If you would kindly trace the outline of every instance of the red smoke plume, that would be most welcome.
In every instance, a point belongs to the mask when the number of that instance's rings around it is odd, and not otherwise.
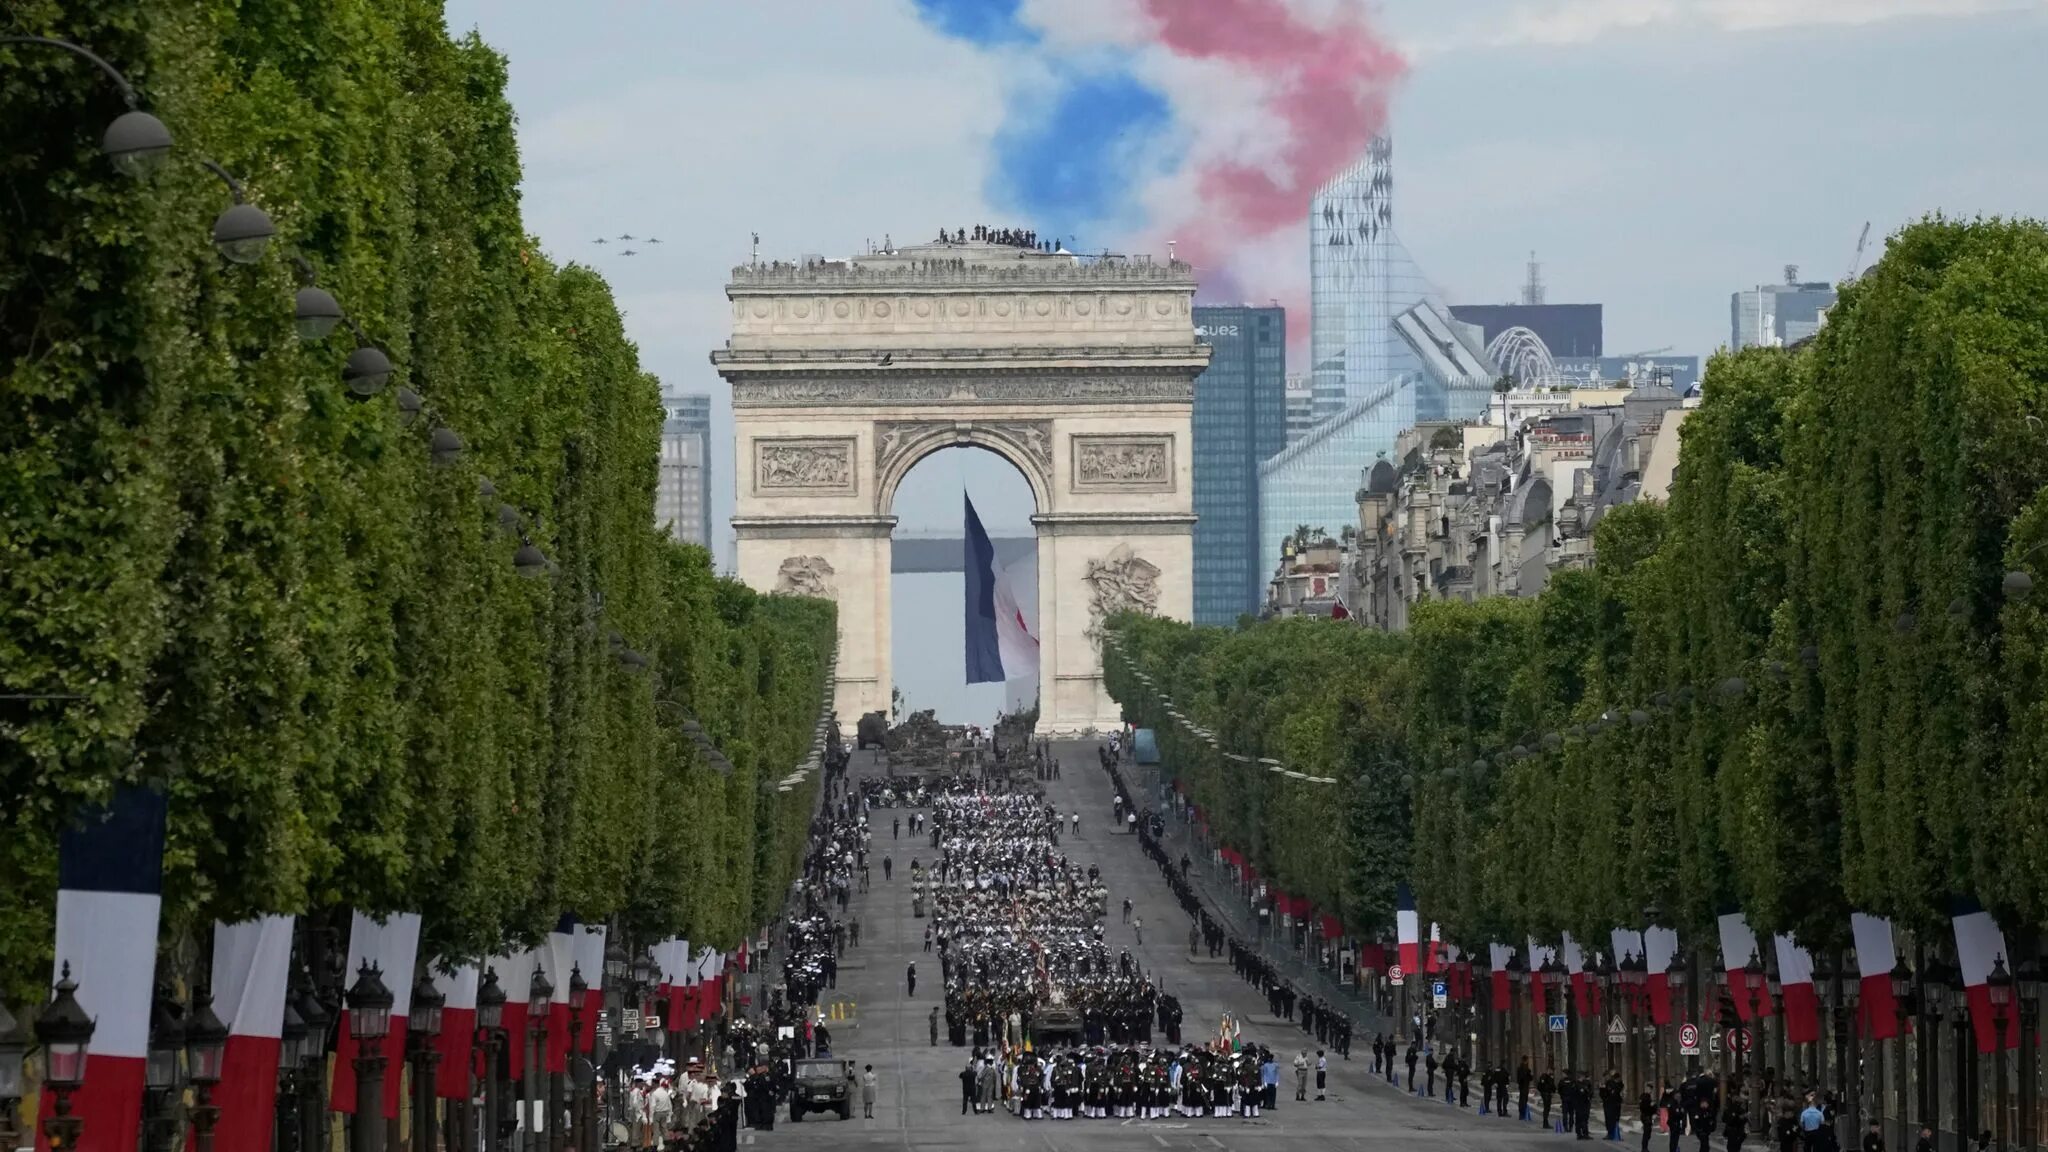
[[[1227,293],[1235,278],[1218,275],[1231,248],[1306,220],[1310,198],[1320,186],[1355,161],[1387,124],[1390,93],[1406,72],[1406,61],[1357,13],[1347,13],[1320,27],[1299,17],[1284,0],[1142,0],[1162,44],[1177,56],[1220,61],[1266,78],[1270,92],[1264,108],[1288,133],[1279,166],[1272,168],[1222,161],[1195,173],[1200,205],[1191,219],[1176,224],[1168,234],[1185,244],[1189,261],[1205,269],[1206,286]],[[1296,301],[1306,302],[1299,283],[1280,291],[1290,307],[1290,329],[1306,332],[1306,314],[1295,320]],[[1241,290],[1226,298],[1243,299]]]

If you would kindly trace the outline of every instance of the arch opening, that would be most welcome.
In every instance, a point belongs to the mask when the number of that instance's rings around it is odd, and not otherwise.
[[[1003,682],[967,684],[967,599],[965,494],[972,502],[995,551],[995,564],[1034,638],[1039,624],[1038,549],[1033,516],[1044,507],[1034,476],[1002,448],[975,441],[960,444],[949,437],[916,453],[877,486],[882,512],[896,519],[891,541],[890,648],[892,721],[929,708],[940,723],[990,726],[998,713],[1032,707],[1039,693],[1036,669]]]

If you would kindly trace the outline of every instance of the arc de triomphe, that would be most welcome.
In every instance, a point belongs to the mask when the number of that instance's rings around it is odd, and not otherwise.
[[[891,705],[891,510],[897,487],[917,461],[945,446],[968,445],[992,451],[1013,464],[1029,483],[1036,505],[1041,732],[1109,730],[1121,717],[1102,686],[1097,628],[1104,614],[1130,607],[1186,620],[1191,612],[1193,515],[1190,424],[1193,382],[1209,360],[1192,324],[1193,273],[1188,264],[1113,257],[1090,259],[998,244],[967,242],[919,245],[838,261],[750,264],[736,268],[728,285],[733,335],[711,360],[734,390],[738,573],[752,588],[829,595],[839,604],[841,636],[836,705],[842,726]]]

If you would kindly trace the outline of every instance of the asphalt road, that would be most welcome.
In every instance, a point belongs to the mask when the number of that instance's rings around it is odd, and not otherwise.
[[[839,968],[838,988],[825,991],[820,1003],[843,1018],[828,1021],[835,1053],[875,1067],[880,1085],[874,1119],[823,1117],[790,1124],[785,1110],[773,1132],[742,1132],[742,1142],[757,1148],[802,1150],[843,1148],[1093,1150],[1107,1152],[1254,1152],[1259,1149],[1516,1150],[1565,1147],[1568,1137],[1538,1132],[1534,1125],[1477,1114],[1464,1110],[1403,1093],[1370,1075],[1369,1035],[1356,1035],[1352,1062],[1332,1060],[1328,1101],[1292,1102],[1291,1058],[1307,1039],[1294,1024],[1273,1019],[1258,992],[1235,977],[1226,958],[1188,957],[1186,920],[1154,865],[1142,855],[1134,836],[1111,832],[1111,788],[1090,744],[1057,745],[1064,779],[1047,783],[1048,800],[1064,814],[1078,808],[1082,818],[1079,839],[1062,834],[1062,847],[1078,862],[1099,864],[1109,887],[1108,943],[1112,951],[1129,947],[1159,985],[1180,997],[1185,1013],[1183,1035],[1190,1040],[1213,1035],[1224,1011],[1234,1014],[1246,1039],[1273,1046],[1284,1068],[1279,1107],[1256,1119],[1023,1121],[1000,1109],[992,1115],[960,1115],[957,1075],[968,1051],[929,1043],[929,1013],[942,1004],[937,959],[921,950],[924,921],[912,916],[907,866],[912,858],[933,859],[928,840],[891,840],[890,823],[900,810],[877,809],[869,818],[875,833],[873,891],[853,897],[852,912],[861,921],[862,945],[848,950]],[[1146,942],[1140,946],[1119,913],[1127,894],[1145,925]],[[878,772],[871,753],[862,753],[849,770],[854,777]],[[918,996],[905,997],[906,966],[919,966]],[[885,854],[895,861],[894,881],[883,882],[878,859]]]

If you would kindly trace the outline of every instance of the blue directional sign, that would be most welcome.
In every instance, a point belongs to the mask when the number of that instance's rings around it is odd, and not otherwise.
[[[1443,997],[1447,996],[1447,984],[1443,981],[1437,981],[1432,984],[1432,995],[1436,997]]]
[[[1567,1031],[1567,1017],[1562,1014],[1553,1014],[1548,1017],[1548,1031],[1559,1033]]]

